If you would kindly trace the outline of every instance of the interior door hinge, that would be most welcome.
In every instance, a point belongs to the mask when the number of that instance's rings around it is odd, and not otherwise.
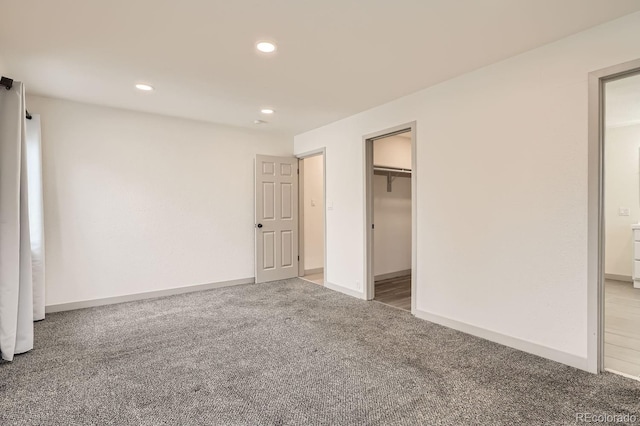
[[[297,169],[297,173],[299,176],[299,169]]]
[[[299,261],[300,260],[300,256],[297,256],[297,260]]]

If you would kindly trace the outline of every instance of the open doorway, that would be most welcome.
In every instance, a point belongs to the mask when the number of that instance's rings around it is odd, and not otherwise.
[[[415,296],[415,166],[415,125],[411,124],[373,136],[365,138],[365,151],[367,175],[366,201],[367,219],[367,278],[366,295],[368,300],[374,300],[404,310],[413,311]]]
[[[326,257],[325,246],[325,154],[323,150],[307,154],[299,157],[299,273],[301,278],[319,285],[324,285],[325,279],[325,261]]]
[[[603,88],[604,101],[603,164],[603,225],[604,305],[604,340],[603,345],[604,369],[640,380],[640,73],[605,81]]]

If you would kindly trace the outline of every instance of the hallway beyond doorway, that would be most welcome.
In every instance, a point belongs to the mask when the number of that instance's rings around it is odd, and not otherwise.
[[[384,304],[392,306],[401,309],[409,311],[411,310],[411,275],[404,276],[375,281],[375,295],[374,300]]]

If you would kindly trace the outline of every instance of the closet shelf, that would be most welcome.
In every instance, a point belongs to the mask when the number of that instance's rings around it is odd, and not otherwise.
[[[377,166],[373,166],[374,175],[379,175],[387,177],[387,192],[392,192],[392,183],[394,179],[398,177],[402,177],[411,178],[412,171],[409,169],[390,167]]]
[[[376,166],[374,165],[373,169],[375,175],[379,175],[395,177],[411,177],[411,173],[412,173],[411,169],[398,168],[392,167]]]

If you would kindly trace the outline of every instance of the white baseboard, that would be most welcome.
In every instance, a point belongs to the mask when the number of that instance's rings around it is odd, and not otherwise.
[[[605,279],[610,280],[625,282],[633,283],[633,278],[630,276],[614,274],[611,274],[605,273]]]
[[[255,283],[255,277],[220,282],[204,284],[183,287],[139,293],[134,294],[82,301],[51,305],[45,306],[45,313],[50,313],[74,310],[120,303],[160,297],[194,292],[237,285],[247,284],[251,284]]]
[[[324,287],[356,298],[366,300],[364,293],[365,292],[359,291],[358,291],[346,288],[342,286],[330,283],[329,282],[325,281]]]
[[[482,328],[469,324],[416,309],[413,314],[419,318],[478,337],[516,349],[583,370],[588,371],[587,358],[582,357],[561,351],[538,344]]]
[[[308,275],[310,275],[322,273],[324,272],[324,268],[322,267],[318,268],[317,268],[306,270],[304,272],[305,276]]]
[[[382,274],[374,276],[374,281],[384,280],[389,279],[406,276],[411,275],[412,271],[413,270],[409,269],[405,270]]]

